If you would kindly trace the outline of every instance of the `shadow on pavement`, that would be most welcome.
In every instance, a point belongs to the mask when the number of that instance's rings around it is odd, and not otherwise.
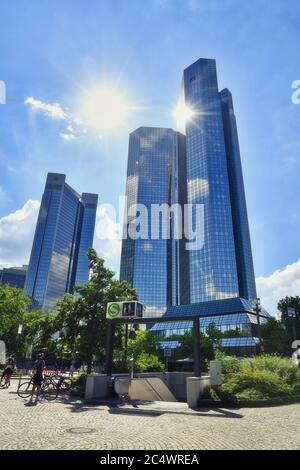
[[[178,409],[178,402],[173,407],[171,402],[165,402],[158,405],[148,401],[141,402],[117,399],[103,400],[95,400],[87,402],[75,397],[71,397],[67,396],[60,396],[56,401],[65,404],[73,413],[92,411],[107,411],[111,414],[117,414],[140,415],[156,417],[165,414],[167,414],[201,416],[220,418],[238,419],[243,418],[242,414],[225,409],[217,408],[205,408],[190,410],[192,409]],[[182,403],[182,407],[184,407],[184,403]]]
[[[146,409],[142,407],[136,406],[135,408],[131,408],[120,406],[109,407],[109,413],[114,414],[121,414],[140,415],[159,416],[164,414],[183,415],[202,416],[216,418],[230,418],[239,419],[244,417],[241,414],[218,408],[201,410],[184,410],[180,411],[169,409]],[[212,411],[214,413],[208,413]]]
[[[209,407],[205,408],[189,409],[185,403],[175,402],[177,403],[165,402],[135,401],[131,401],[126,398],[116,398],[100,400],[95,400],[87,402],[80,397],[73,396],[66,394],[60,394],[55,401],[49,402],[45,401],[42,403],[54,404],[59,403],[65,406],[72,413],[78,413],[90,411],[96,412],[105,411],[111,414],[120,414],[135,415],[157,417],[166,414],[200,416],[215,418],[238,419],[243,418],[242,414],[221,408],[215,408]],[[12,390],[8,393],[12,395],[17,395],[16,390]],[[27,406],[32,406],[32,404],[24,403]]]

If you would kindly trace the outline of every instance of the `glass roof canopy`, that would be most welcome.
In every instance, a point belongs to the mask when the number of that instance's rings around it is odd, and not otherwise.
[[[185,305],[171,306],[166,312],[163,316],[190,315],[196,315],[200,317],[210,316],[221,315],[246,312],[249,313],[253,313],[253,305],[251,301],[242,298],[236,297],[238,298],[233,298],[203,302]],[[268,312],[262,307],[261,316],[269,317]]]
[[[247,346],[254,347],[259,344],[259,339],[255,337],[238,337],[234,338],[225,338],[221,339],[221,346],[226,348],[227,347],[245,347]],[[180,347],[181,343],[179,341],[167,340],[165,341],[161,341],[160,344],[160,349],[175,349],[179,347]]]
[[[253,311],[253,306],[251,301],[240,298],[231,298],[229,299],[225,299],[185,305],[174,306],[168,309],[164,316],[165,317],[188,316],[194,315],[200,317],[200,325],[201,329],[206,327],[211,323],[215,323],[216,327],[220,327],[224,325],[245,324],[257,324],[257,316]],[[189,329],[193,326],[191,321],[183,322],[184,321],[177,322],[175,321],[171,323],[156,323],[150,330],[151,332],[176,329],[185,330]],[[270,316],[266,310],[262,308],[261,317],[262,315],[262,324]]]

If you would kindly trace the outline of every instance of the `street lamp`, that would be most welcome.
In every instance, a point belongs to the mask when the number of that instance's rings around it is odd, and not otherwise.
[[[291,307],[288,307],[287,310],[287,314],[289,318],[290,316],[292,323],[292,329],[293,339],[294,341],[297,340],[296,325],[295,321],[296,315],[296,309]]]
[[[260,298],[256,298],[254,301],[254,312],[256,313],[257,317],[257,328],[259,343],[259,352],[260,354],[264,352],[264,347],[262,342],[261,327],[260,317],[261,309],[261,305]]]

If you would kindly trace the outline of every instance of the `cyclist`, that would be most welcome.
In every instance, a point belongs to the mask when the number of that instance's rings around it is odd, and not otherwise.
[[[45,367],[44,355],[42,354],[38,354],[38,357],[34,364],[33,369],[34,370],[33,375],[33,386],[31,394],[30,401],[32,401],[34,395],[35,397],[36,395],[36,403],[41,392],[41,388],[43,380],[43,371]]]
[[[4,386],[5,385],[10,381],[11,376],[13,372],[14,366],[14,362],[12,358],[9,358],[7,363],[4,368],[4,370],[2,374],[0,382],[0,386]]]

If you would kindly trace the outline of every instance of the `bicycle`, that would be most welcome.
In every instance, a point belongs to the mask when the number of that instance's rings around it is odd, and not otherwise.
[[[58,394],[58,390],[56,384],[52,380],[45,376],[42,383],[40,392],[40,396],[43,396],[47,401],[51,401],[56,399]],[[18,396],[25,399],[30,397],[31,395],[33,384],[33,376],[31,379],[21,383],[21,376],[19,382],[17,392]]]
[[[56,384],[58,391],[65,392],[69,392],[71,388],[72,383],[69,377],[65,377],[60,375],[52,375],[54,376],[50,376],[50,380],[51,380]]]

